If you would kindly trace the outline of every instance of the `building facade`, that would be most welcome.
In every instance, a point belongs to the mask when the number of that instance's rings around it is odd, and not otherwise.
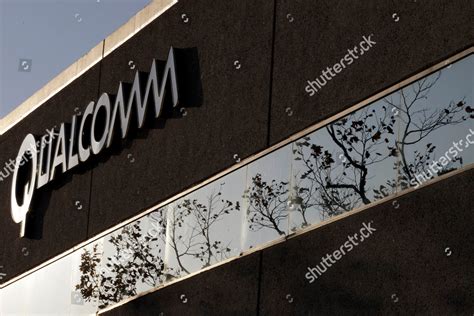
[[[159,0],[151,4],[0,122],[0,214],[0,315],[304,315],[403,314],[470,315],[474,312],[472,255],[474,130],[472,95],[474,59],[469,1],[370,1],[362,3],[315,1],[178,1]]]

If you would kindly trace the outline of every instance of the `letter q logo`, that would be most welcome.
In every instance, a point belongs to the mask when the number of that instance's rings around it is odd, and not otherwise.
[[[11,212],[14,222],[21,223],[21,228],[20,237],[25,237],[26,217],[28,212],[29,212],[36,184],[37,164],[37,151],[35,138],[32,134],[28,134],[23,141],[16,159],[12,183],[11,198]],[[23,180],[23,173],[19,171],[24,168],[29,171],[30,171],[29,176],[23,185],[18,179]],[[29,170],[25,165],[28,158],[32,160],[26,165],[31,166]],[[27,154],[30,157],[26,157]]]

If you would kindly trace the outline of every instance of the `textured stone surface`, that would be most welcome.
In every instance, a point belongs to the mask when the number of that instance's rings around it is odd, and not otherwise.
[[[351,216],[263,251],[261,294],[261,315],[351,315],[359,314],[380,315],[413,315],[417,314],[438,315],[466,315],[474,309],[472,281],[474,274],[472,267],[473,239],[471,232],[474,220],[472,188],[468,187],[474,179],[473,169],[465,173]],[[370,223],[375,232],[334,264],[316,280],[310,284],[305,277],[308,268],[319,264],[322,257],[339,249],[348,239],[348,235],[358,234],[363,223]],[[284,298],[289,292],[295,300],[290,305]]]
[[[122,316],[129,315],[164,315],[251,315],[256,313],[258,297],[258,281],[260,254],[253,254],[200,274],[184,282],[179,282],[147,295],[104,314],[107,315],[118,315]]]
[[[275,47],[273,75],[270,138],[272,144],[304,128],[331,116],[404,79],[474,44],[474,36],[471,30],[471,14],[467,8],[472,7],[472,1],[466,0],[449,1],[445,0],[427,1],[379,1],[375,0],[351,2],[344,1],[304,0],[299,1],[277,0]],[[376,44],[372,48],[340,72],[312,97],[305,90],[308,80],[315,80],[327,67],[331,67],[366,36],[371,35]],[[290,118],[286,112],[286,107],[291,107],[293,113]]]

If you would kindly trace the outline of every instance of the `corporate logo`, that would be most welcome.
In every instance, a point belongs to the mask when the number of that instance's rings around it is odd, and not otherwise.
[[[119,136],[123,139],[129,134],[132,117],[137,119],[137,125],[139,129],[143,127],[149,108],[153,107],[155,119],[162,116],[166,92],[171,89],[172,106],[177,107],[179,103],[178,85],[174,50],[171,46],[160,81],[157,69],[157,61],[153,60],[149,74],[136,71],[131,89],[127,89],[126,83],[120,82],[116,97],[103,93],[96,102],[91,101],[82,114],[73,115],[70,124],[60,123],[59,132],[55,135],[47,132],[38,142],[33,134],[26,135],[20,147],[15,163],[11,193],[11,214],[14,222],[21,224],[20,237],[25,237],[27,215],[31,208],[33,197],[35,190],[44,186],[60,175],[87,161],[94,155],[98,155],[105,149],[110,147]],[[53,145],[52,139],[56,136],[56,140]]]

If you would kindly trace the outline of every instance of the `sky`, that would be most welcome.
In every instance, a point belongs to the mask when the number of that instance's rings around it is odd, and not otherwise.
[[[5,116],[29,97],[104,39],[148,4],[152,0],[0,0],[0,118]]]

